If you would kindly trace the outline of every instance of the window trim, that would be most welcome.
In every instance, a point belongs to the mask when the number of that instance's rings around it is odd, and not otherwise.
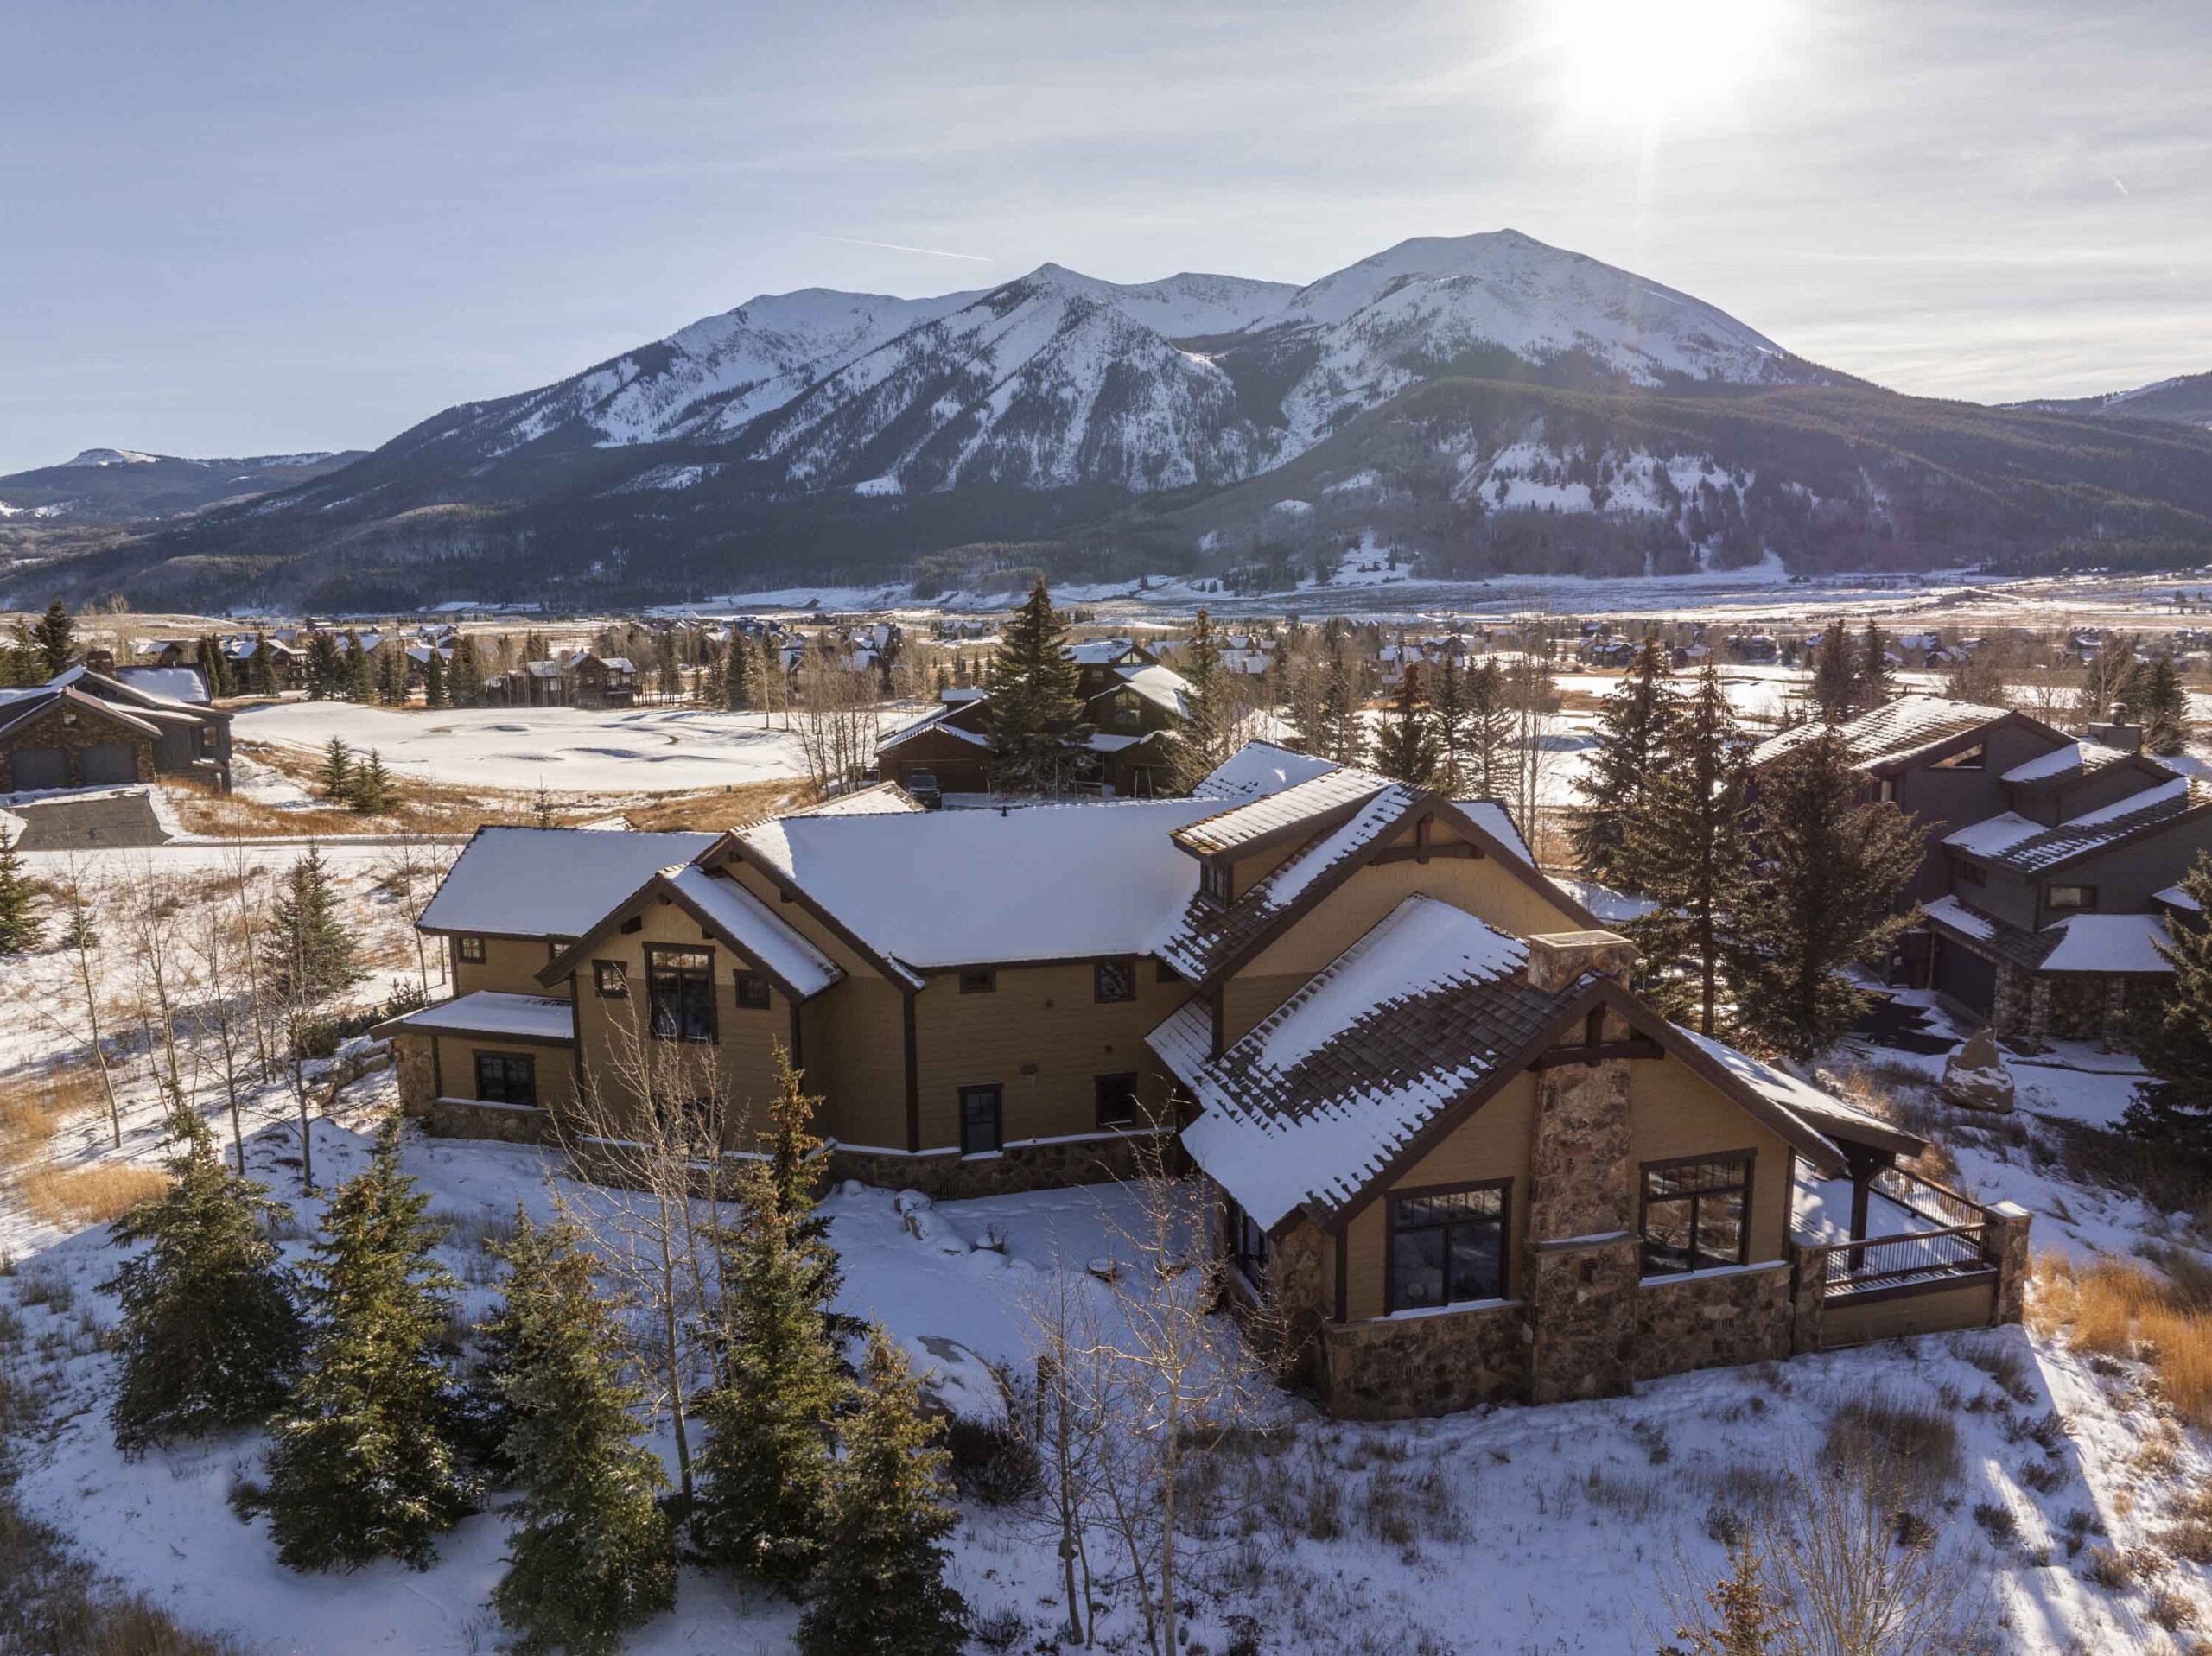
[[[1743,1149],[1704,1152],[1649,1161],[1639,1164],[1637,1222],[1639,1279],[1663,1278],[1692,1275],[1704,1270],[1740,1267],[1748,1263],[1752,1230],[1758,1151],[1754,1146]],[[1703,1164],[1739,1162],[1743,1171],[1741,1186],[1742,1203],[1737,1259],[1722,1266],[1697,1265],[1698,1202],[1702,1196],[1732,1193],[1725,1189],[1658,1198],[1661,1202],[1689,1202],[1691,1264],[1680,1270],[1653,1271],[1649,1266],[1648,1211],[1652,1201],[1649,1179],[1652,1173]]]
[[[994,1082],[963,1085],[957,1088],[959,1145],[962,1158],[996,1154],[1003,1152],[1005,1123],[1003,1083]],[[968,1101],[971,1095],[989,1094],[993,1101],[992,1142],[987,1148],[969,1148]]]
[[[1094,1075],[1095,1126],[1102,1132],[1138,1126],[1141,1115],[1139,1087],[1141,1077],[1139,1072],[1117,1072]],[[1109,1117],[1107,1112],[1108,1088],[1110,1083],[1125,1083],[1121,1094],[1127,1099],[1127,1114],[1117,1117]]]
[[[1094,1004],[1104,1005],[1134,1003],[1138,998],[1135,960],[1134,956],[1118,956],[1094,961]],[[1109,973],[1120,974],[1123,993],[1109,994],[1107,980]]]
[[[1456,1305],[1483,1304],[1511,1298],[1513,1180],[1510,1177],[1391,1190],[1387,1196],[1383,1260],[1384,1315],[1391,1315],[1402,1309],[1443,1312]],[[1409,1227],[1414,1230],[1438,1230],[1446,1234],[1444,1291],[1446,1296],[1438,1305],[1402,1308],[1396,1304],[1395,1240],[1399,1232],[1398,1215],[1401,1202],[1471,1193],[1480,1190],[1495,1190],[1500,1193],[1500,1211],[1495,1221],[1498,1228],[1499,1241],[1497,1293],[1460,1300],[1451,1298],[1449,1224]]]
[[[465,964],[484,964],[486,957],[486,938],[480,935],[457,935],[455,940],[457,961]]]
[[[1233,902],[1234,871],[1232,864],[1224,857],[1214,856],[1202,859],[1199,894],[1204,901],[1217,908],[1226,909]]]
[[[599,997],[607,999],[627,999],[629,993],[626,961],[594,959],[593,962],[594,989]],[[610,975],[614,987],[609,987]]]
[[[654,1039],[691,1044],[715,1044],[719,1039],[718,1013],[715,992],[714,949],[711,945],[686,943],[679,944],[648,944],[645,946],[648,1034]],[[703,976],[706,1032],[702,1035],[684,1034],[680,1028],[673,1034],[662,1034],[658,1027],[654,980],[658,958],[669,954],[702,955],[707,957],[703,968],[685,967],[672,969],[681,974],[700,973]]]
[[[2075,915],[2097,912],[2099,889],[2096,885],[2076,882],[2050,882],[2044,886],[2044,906],[2049,912]],[[2056,893],[2062,891],[2082,893],[2082,901],[2071,904],[2063,904],[2056,900]]]
[[[968,967],[959,968],[957,974],[957,993],[963,995],[995,993],[997,987],[997,974],[995,967]]]
[[[534,1108],[539,1107],[535,1071],[535,1055],[490,1050],[472,1049],[477,1101]],[[502,1068],[519,1067],[526,1084],[527,1098],[497,1096],[486,1089],[486,1071],[487,1060]],[[495,1084],[499,1092],[507,1091],[505,1082]]]
[[[734,969],[732,975],[734,1003],[739,1010],[757,1011],[771,1010],[772,1006],[772,983],[766,973],[741,967]]]

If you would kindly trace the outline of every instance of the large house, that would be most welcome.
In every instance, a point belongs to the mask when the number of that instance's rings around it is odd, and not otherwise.
[[[405,1107],[440,1133],[567,1144],[648,1119],[725,1122],[699,1156],[747,1155],[783,1048],[820,1096],[830,1175],[957,1197],[1123,1175],[1140,1144],[1169,1133],[1214,1192],[1217,1240],[1243,1281],[1289,1313],[1311,1382],[1338,1412],[1374,1417],[1623,1391],[1642,1377],[1899,1332],[2018,1318],[2026,1215],[1975,1208],[1897,1169],[1923,1141],[1786,1075],[1673,1025],[1626,987],[1631,950],[1534,866],[1503,812],[1258,744],[1236,755],[1192,797],[924,814],[889,785],[713,836],[486,828],[462,853],[421,922],[453,951],[455,998],[392,1021]],[[1878,1221],[1942,1234],[1911,1243],[1807,1241],[1808,1200],[1847,1240]]]
[[[150,783],[157,774],[196,777],[226,792],[231,783],[231,713],[205,705],[204,688],[198,703],[160,694],[141,683],[125,683],[79,663],[66,669],[43,686],[0,692],[0,793]],[[197,687],[201,681],[188,669],[169,669]]]

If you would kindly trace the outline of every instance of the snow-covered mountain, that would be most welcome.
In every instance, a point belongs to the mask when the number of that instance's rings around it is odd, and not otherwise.
[[[92,447],[55,465],[0,477],[0,517],[58,524],[108,523],[156,519],[188,513],[305,482],[362,459],[360,451],[322,452],[227,458],[182,457],[111,447]]]
[[[2009,405],[2021,410],[2108,418],[2171,422],[2212,428],[2212,371],[2174,377],[2126,390],[2089,397],[2036,400]]]

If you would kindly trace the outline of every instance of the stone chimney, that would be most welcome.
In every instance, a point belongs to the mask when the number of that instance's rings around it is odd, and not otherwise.
[[[1529,950],[1525,974],[1529,986],[1543,993],[1557,993],[1586,973],[1595,973],[1625,986],[1639,955],[1632,942],[1615,932],[1599,930],[1530,936],[1526,940]]]
[[[2108,708],[2107,721],[2089,723],[2085,731],[2088,739],[2101,745],[2125,752],[2139,752],[2145,733],[2143,726],[2128,722],[2124,704],[2115,702]]]

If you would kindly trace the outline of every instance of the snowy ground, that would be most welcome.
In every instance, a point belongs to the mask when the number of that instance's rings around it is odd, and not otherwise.
[[[776,714],[765,730],[763,715],[683,708],[493,708],[405,712],[334,701],[297,701],[251,708],[237,717],[234,736],[311,752],[324,748],[334,736],[356,750],[378,750],[387,765],[402,775],[496,789],[616,795],[692,790],[804,776],[809,770],[797,734]],[[884,714],[887,730],[913,712]]]

